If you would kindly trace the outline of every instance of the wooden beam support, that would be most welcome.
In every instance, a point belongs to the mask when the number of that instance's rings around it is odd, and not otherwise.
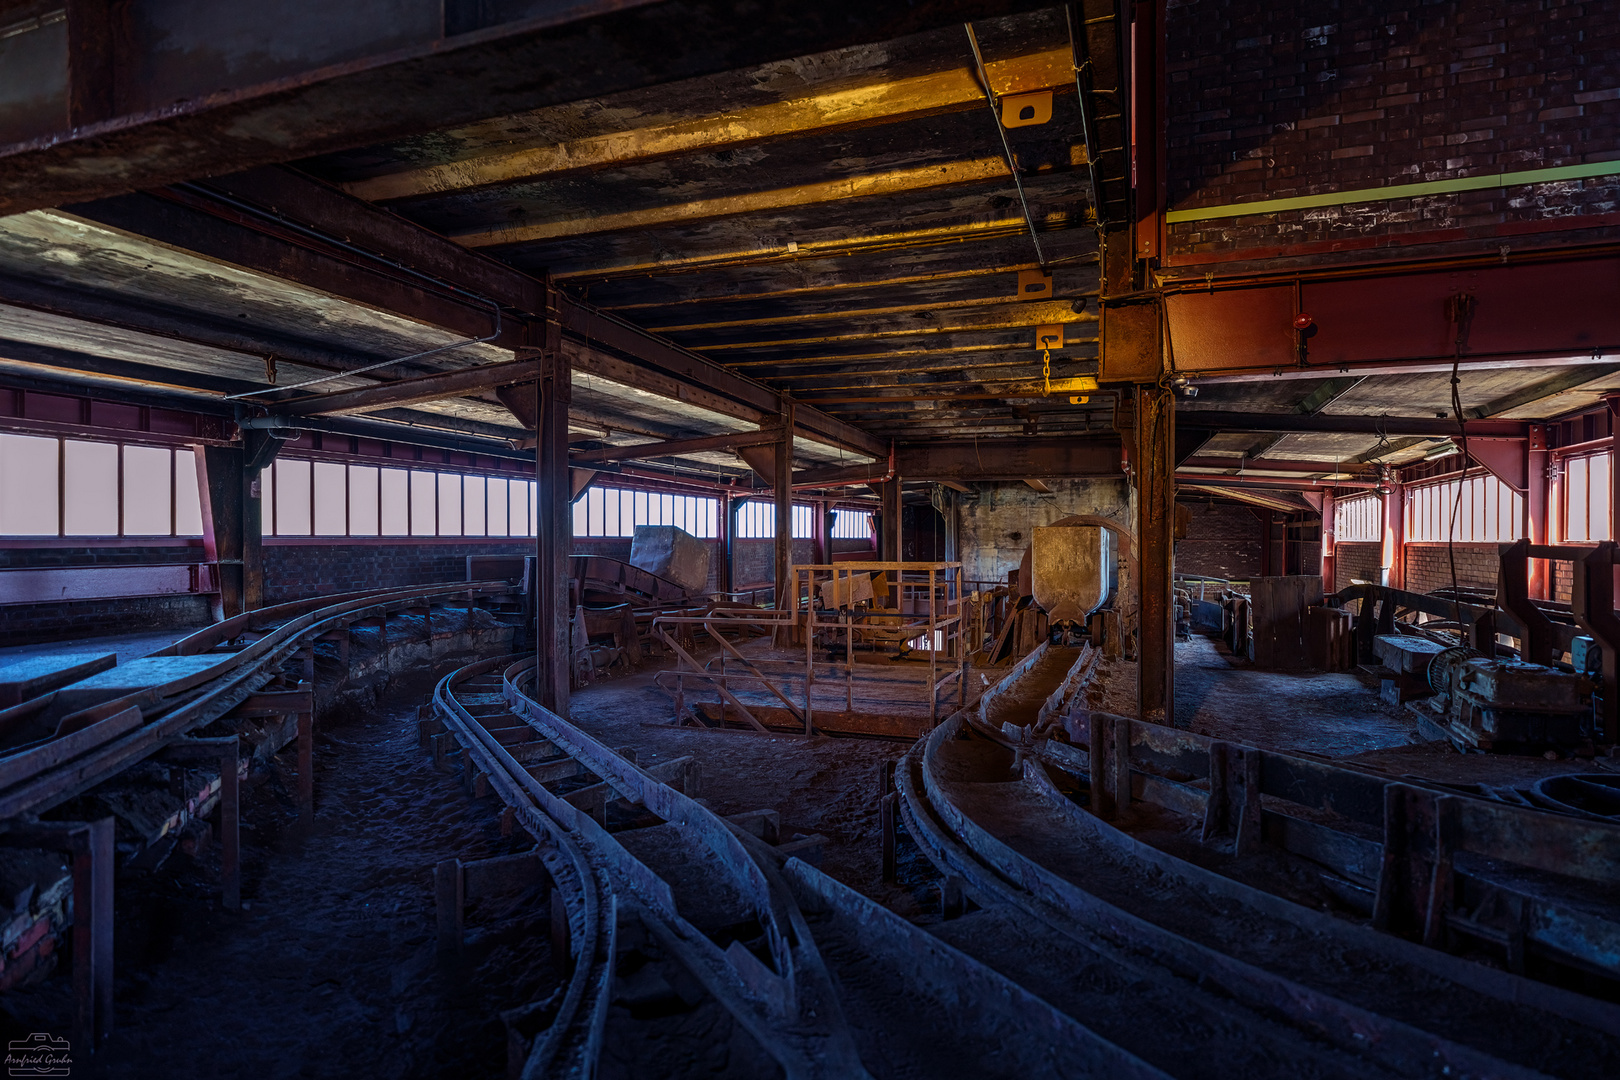
[[[963,22],[1033,9],[1033,3],[997,0],[909,5],[898,9],[856,0],[828,0],[813,19],[794,6],[724,2],[689,10],[660,3],[577,0],[567,4],[500,5],[487,25],[392,19],[360,20],[359,37],[332,34],[320,11],[294,7],[281,19],[222,7],[211,25],[215,39],[257,42],[238,62],[217,66],[169,96],[146,101],[149,89],[131,80],[134,97],[106,122],[74,129],[65,114],[55,130],[0,133],[8,167],[0,182],[0,213],[15,213],[242,168],[388,142],[505,116],[753,67],[935,30],[953,31]],[[139,72],[169,61],[170,38],[147,34],[119,55],[120,67]],[[67,71],[49,69],[39,77],[67,82]],[[829,59],[840,71],[850,58]]]
[[[945,71],[832,89],[789,100],[728,111],[722,123],[706,115],[612,133],[385,174],[344,185],[345,190],[370,201],[397,200],[615,168],[682,154],[712,153],[767,141],[899,122],[983,107],[983,92],[971,67],[964,66]],[[987,63],[987,73],[997,95],[1073,88],[1071,55],[1066,47]]]
[[[345,413],[360,413],[467,395],[534,380],[540,376],[540,362],[536,360],[514,360],[339,391],[276,403],[270,406],[271,412],[286,415],[329,415]]]
[[[454,240],[472,249],[555,241],[582,236],[690,225],[712,219],[758,213],[765,214],[852,199],[902,195],[946,187],[1004,181],[1009,178],[1007,162],[1001,154],[975,159],[894,169],[889,172],[851,176],[768,191],[738,194],[594,216],[571,215],[551,221],[475,230],[454,234]]]
[[[539,278],[465,248],[418,225],[290,169],[272,167],[209,182],[229,200],[263,209],[260,217],[198,189],[103,201],[74,208],[74,214],[261,273],[289,279],[357,303],[415,318],[476,337],[491,331],[489,309],[434,287],[406,271],[371,261],[335,244],[325,249],[307,235],[291,235],[275,219],[282,216],[322,235],[336,238],[529,317],[542,317],[548,304],[556,312],[579,370],[756,423],[776,413],[776,391],[583,302],[547,289]],[[856,427],[811,407],[797,410],[802,436],[871,457],[886,451],[885,444]],[[498,343],[517,348],[524,340],[521,319],[510,319]]]

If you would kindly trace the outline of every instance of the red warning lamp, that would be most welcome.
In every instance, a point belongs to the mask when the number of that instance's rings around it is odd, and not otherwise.
[[[1313,324],[1313,319],[1311,315],[1302,312],[1295,316],[1293,322],[1293,327],[1300,332],[1309,329]]]

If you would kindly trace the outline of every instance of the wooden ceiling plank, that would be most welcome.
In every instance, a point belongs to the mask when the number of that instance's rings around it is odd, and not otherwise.
[[[976,108],[983,104],[983,93],[970,66],[930,74],[839,88],[799,98],[731,111],[721,118],[705,115],[541,146],[535,146],[448,163],[390,173],[342,185],[350,193],[370,201],[400,200],[615,168],[682,154],[713,153],[777,139],[822,134]],[[1073,89],[1072,58],[1066,47],[990,62],[986,70],[998,94]]]

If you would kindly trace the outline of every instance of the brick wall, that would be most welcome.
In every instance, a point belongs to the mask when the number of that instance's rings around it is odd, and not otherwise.
[[[1374,542],[1340,542],[1335,545],[1335,579],[1332,585],[1334,591],[1342,590],[1359,581],[1377,584],[1380,580],[1380,566],[1381,544]]]
[[[1615,157],[1620,148],[1620,0],[1469,0],[1402,6],[1372,3],[1279,5],[1261,0],[1170,0],[1168,16],[1169,196],[1175,209],[1568,165]],[[1503,221],[1617,225],[1615,177],[1469,192],[1170,225],[1172,256],[1214,255],[1320,242],[1346,248],[1394,235],[1420,240],[1492,235]]]
[[[211,598],[204,595],[174,595],[158,597],[83,600],[0,606],[0,646],[203,626],[211,622]],[[168,543],[128,545],[69,545],[41,541],[42,546],[0,546],[0,568],[86,567],[194,563],[202,559],[201,541],[179,541]]]
[[[264,547],[265,605],[272,605],[310,597],[353,591],[407,586],[417,584],[466,580],[466,556],[529,554],[535,549],[533,540],[481,542],[456,541],[449,543],[410,541],[395,543],[346,543],[339,541],[293,542],[266,540]]]
[[[1404,554],[1405,587],[1407,591],[1424,593],[1451,587],[1452,579],[1446,544],[1407,543]],[[1495,590],[1499,565],[1497,546],[1493,543],[1475,544],[1457,543],[1455,547],[1456,580],[1459,587]]]
[[[1176,544],[1175,563],[1177,573],[1203,575],[1232,579],[1246,579],[1259,575],[1262,550],[1261,524],[1249,509],[1240,506],[1191,501],[1184,503],[1190,511],[1188,535]]]

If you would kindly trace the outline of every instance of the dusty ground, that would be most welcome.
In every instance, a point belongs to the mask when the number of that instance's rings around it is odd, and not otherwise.
[[[428,691],[425,683],[392,693],[382,714],[327,717],[317,733],[316,830],[307,839],[297,836],[288,757],[263,776],[244,795],[245,911],[226,913],[217,904],[217,844],[194,860],[176,853],[157,874],[118,880],[116,1031],[93,1072],[75,1067],[74,1075],[180,1080],[206,1077],[303,1078],[505,1076],[505,1033],[497,1013],[552,987],[547,906],[539,895],[518,895],[469,912],[469,946],[461,963],[445,965],[435,959],[432,864],[447,857],[470,859],[510,852],[491,804],[468,799],[456,776],[437,774],[417,743],[416,708]],[[0,1021],[7,1039],[50,1028],[50,1019],[70,1015],[67,981],[60,973],[32,993],[8,995]]]
[[[698,760],[703,774],[699,796],[721,815],[760,809],[777,809],[784,827],[823,834],[829,842],[821,869],[846,884],[868,894],[906,915],[914,912],[919,902],[910,890],[886,886],[881,882],[879,818],[880,768],[898,759],[908,747],[904,742],[856,738],[815,738],[674,727],[670,698],[652,682],[657,665],[651,663],[638,672],[610,676],[573,693],[572,720],[613,748],[632,747],[643,765],[689,754]]]

